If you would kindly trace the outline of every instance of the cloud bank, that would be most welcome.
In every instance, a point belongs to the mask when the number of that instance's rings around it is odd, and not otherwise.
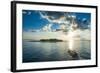
[[[47,39],[60,39],[66,41],[70,39],[69,33],[67,33],[67,34],[61,31],[57,31],[59,32],[37,32],[39,33],[33,32],[23,32],[23,39],[30,40],[34,40]],[[82,30],[78,29],[74,31],[73,30],[74,37],[73,35],[74,40],[90,40],[91,38],[91,34],[90,30],[86,29],[88,30]]]
[[[60,39],[66,41],[72,38],[75,40],[90,40],[91,38],[91,36],[90,27],[91,29],[90,25],[90,21],[85,18],[83,18],[80,20],[81,19],[77,18],[75,14],[66,12],[67,13],[58,12],[38,11],[39,14],[41,19],[44,19],[48,21],[48,24],[46,24],[40,29],[33,30],[29,31],[23,31],[23,39],[29,40],[33,40],[48,39]],[[69,31],[71,30],[70,27],[73,22],[72,21],[72,20],[78,25],[78,28],[75,30],[71,32]],[[52,29],[52,26],[56,25],[55,24],[59,25],[59,28],[55,28],[55,30]]]

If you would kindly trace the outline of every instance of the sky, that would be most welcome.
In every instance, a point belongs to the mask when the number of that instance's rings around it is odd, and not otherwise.
[[[74,33],[74,37],[80,36],[81,40],[82,39],[90,40],[91,34],[90,30],[91,26],[91,14],[89,13],[80,13],[76,12],[78,13],[74,12],[59,12],[47,11],[43,11],[27,10],[22,10],[22,16],[23,32],[23,39],[37,40],[44,39],[49,39],[53,38],[65,40],[71,38],[67,36],[70,35],[69,31],[65,31],[68,32],[65,36],[65,34],[64,30],[67,29],[65,30],[70,30],[70,28],[72,21],[71,22],[72,18],[78,26],[77,30],[71,33]],[[61,31],[57,31],[57,29],[61,29]]]
[[[91,14],[90,13],[75,13],[75,12],[52,12],[52,11],[35,11],[35,10],[24,10],[22,11],[23,18],[22,19],[23,19],[23,31],[28,31],[28,30],[40,30],[40,29],[43,29],[44,26],[46,28],[45,26],[48,26],[48,29],[49,29],[49,27],[50,27],[51,30],[59,28],[59,24],[61,24],[61,22],[60,21],[63,21],[64,22],[65,20],[61,20],[61,17],[66,16],[66,15],[71,15],[71,16],[73,15],[76,16],[76,19],[75,19],[78,24],[79,28],[84,29],[88,28],[88,26],[91,24],[89,23],[91,19],[90,18],[91,18]],[[51,24],[51,26],[48,26],[49,24]],[[67,25],[67,24],[66,25]]]

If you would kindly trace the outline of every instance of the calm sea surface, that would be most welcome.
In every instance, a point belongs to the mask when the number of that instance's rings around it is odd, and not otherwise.
[[[75,60],[80,60],[91,59],[91,49],[90,45],[91,47],[90,42],[92,41],[74,41],[73,47],[71,50],[69,47],[69,42],[35,42],[23,41],[23,62],[25,63],[32,62],[36,62],[51,61],[60,61]]]

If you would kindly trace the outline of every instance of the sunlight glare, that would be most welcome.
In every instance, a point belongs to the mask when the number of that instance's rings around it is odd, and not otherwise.
[[[74,32],[73,31],[69,31],[69,49],[72,50],[73,50],[74,38]]]

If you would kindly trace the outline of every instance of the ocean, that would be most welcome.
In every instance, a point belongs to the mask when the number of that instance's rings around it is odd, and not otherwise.
[[[81,40],[77,41],[79,40],[74,41],[74,43],[71,50],[69,47],[69,43],[68,41],[62,42],[46,42],[36,41],[38,42],[31,41],[27,41],[23,40],[22,56],[22,62],[24,63],[37,62],[41,62],[56,61],[63,61],[78,60],[86,60],[91,59],[91,41],[85,40]]]

